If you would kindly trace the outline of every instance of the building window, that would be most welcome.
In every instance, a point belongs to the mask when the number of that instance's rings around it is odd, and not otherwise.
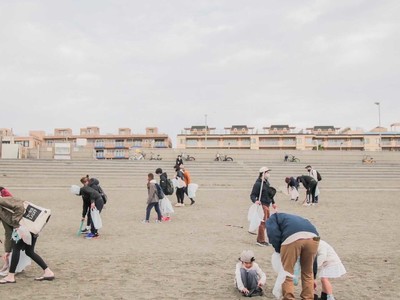
[[[117,157],[125,157],[125,150],[121,149],[116,149],[114,152],[114,156]]]
[[[115,147],[124,147],[124,140],[115,140]]]
[[[197,146],[198,142],[197,143],[197,139],[187,139],[186,141],[186,145],[189,146]]]
[[[105,145],[105,144],[104,140],[96,140],[95,143],[95,147],[104,147]]]

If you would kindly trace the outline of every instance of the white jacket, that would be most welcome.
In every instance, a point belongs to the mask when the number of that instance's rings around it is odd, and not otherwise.
[[[242,282],[240,270],[243,268],[244,270],[244,267],[241,261],[239,261],[236,265],[235,275],[235,279],[236,285],[240,292],[244,287],[243,282]],[[258,276],[258,280],[260,281],[261,280],[262,285],[265,285],[266,283],[266,275],[261,269],[257,263],[253,262],[253,264],[251,268],[245,270],[255,270]]]

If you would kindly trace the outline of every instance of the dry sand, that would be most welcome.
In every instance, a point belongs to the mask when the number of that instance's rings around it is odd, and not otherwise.
[[[0,299],[229,299],[242,299],[233,284],[234,267],[240,252],[245,249],[255,250],[256,260],[267,274],[266,296],[258,299],[274,299],[271,291],[276,277],[271,267],[272,247],[261,248],[255,244],[255,236],[247,233],[247,211],[250,205],[249,190],[199,190],[196,205],[178,208],[170,223],[154,224],[155,212],[151,212],[151,224],[141,224],[145,211],[146,190],[108,190],[110,202],[102,214],[104,227],[99,240],[88,240],[76,236],[80,221],[82,199],[70,194],[67,187],[63,190],[15,190],[13,194],[53,210],[53,216],[38,240],[37,251],[55,272],[57,279],[53,282],[34,282],[33,278],[41,274],[40,268],[34,263],[24,272],[17,276],[17,284],[0,286]],[[298,214],[310,219],[317,227],[322,238],[333,246],[341,258],[348,272],[344,278],[333,280],[334,293],[337,299],[398,299],[400,280],[399,216],[400,203],[397,191],[362,191],[342,192],[322,190],[320,205],[316,207],[303,207],[290,201],[283,193],[276,196],[280,211]],[[225,226],[229,224],[243,226],[244,228]],[[170,196],[174,204],[176,197]],[[0,234],[4,236],[2,228]]]

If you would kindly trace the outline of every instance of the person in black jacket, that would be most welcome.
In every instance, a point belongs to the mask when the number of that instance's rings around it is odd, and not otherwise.
[[[283,269],[291,274],[294,274],[294,266],[299,256],[300,258],[302,287],[301,299],[314,299],[314,286],[313,265],[314,259],[317,253],[320,238],[317,230],[313,224],[308,220],[299,216],[285,213],[273,213],[266,223],[267,234],[270,242],[277,253],[280,253]],[[295,299],[294,290],[293,278],[287,277],[282,286],[283,299]]]
[[[94,188],[89,186],[90,180],[87,176],[80,179],[83,186],[80,190],[79,196],[81,194],[83,202],[82,219],[84,221],[86,214],[88,219],[90,219],[91,232],[86,235],[86,238],[90,239],[92,238],[96,238],[99,236],[98,231],[94,226],[93,222],[91,220],[91,209],[96,208],[100,213],[103,208],[104,204],[103,199],[99,192]]]
[[[155,172],[156,174],[160,176],[160,186],[165,194],[167,190],[167,182],[168,176],[166,172],[162,172],[164,171],[160,168],[157,168]]]
[[[313,204],[315,201],[315,196],[317,184],[317,181],[312,177],[307,175],[303,175],[298,177],[297,178],[297,182],[302,183],[307,192],[306,193],[306,199],[304,204],[305,206],[309,206],[311,201],[310,201],[311,199]]]
[[[297,197],[295,196],[299,194],[298,193],[299,182],[293,177],[287,177],[286,176],[285,181],[287,184],[287,191],[291,196],[291,200],[299,201],[298,200],[298,195]],[[293,196],[294,191],[296,195],[294,195]]]
[[[273,197],[275,194],[273,190],[277,191],[271,187],[268,179],[270,176],[270,169],[266,167],[262,167],[259,171],[259,176],[253,186],[250,196],[252,202],[262,206],[264,213],[264,221],[261,222],[259,227],[256,244],[260,246],[266,246],[270,245],[266,242],[265,227],[265,221],[269,218],[270,214],[270,208],[271,204],[274,209],[276,209],[275,201]]]

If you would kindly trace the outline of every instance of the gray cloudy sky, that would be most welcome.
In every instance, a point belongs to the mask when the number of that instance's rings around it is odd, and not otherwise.
[[[24,1],[0,0],[0,68],[1,114],[0,127],[13,129],[15,134],[26,136],[29,130],[44,130],[48,133],[59,127],[71,127],[76,134],[82,126],[99,126],[102,133],[117,133],[118,127],[130,127],[135,133],[144,133],[145,126],[155,126],[173,138],[185,127],[204,124],[206,113],[209,126],[221,129],[226,126],[244,124],[260,128],[274,124],[289,124],[299,129],[319,125],[360,127],[368,130],[378,125],[378,106],[373,104],[378,100],[381,104],[382,127],[400,121],[400,68],[400,1],[351,0],[285,1],[253,0],[145,0],[108,1],[102,0]]]

